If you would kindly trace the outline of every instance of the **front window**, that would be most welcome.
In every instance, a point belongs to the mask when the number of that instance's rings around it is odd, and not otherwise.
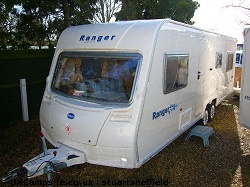
[[[120,54],[90,53],[77,52],[73,53],[62,53],[59,57],[52,85],[52,90],[74,97],[81,99],[94,99],[103,101],[116,102],[128,102],[130,101],[135,80],[136,72],[141,56],[138,54],[130,54],[118,53]]]

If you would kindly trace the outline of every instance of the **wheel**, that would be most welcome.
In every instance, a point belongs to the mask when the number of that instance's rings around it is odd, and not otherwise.
[[[202,125],[206,126],[208,122],[209,117],[209,113],[207,107],[204,112],[203,118],[201,120]]]
[[[208,108],[208,115],[209,113],[208,118],[208,122],[210,122],[214,119],[215,113],[215,107],[214,103],[210,103],[212,104],[209,104],[207,108]]]

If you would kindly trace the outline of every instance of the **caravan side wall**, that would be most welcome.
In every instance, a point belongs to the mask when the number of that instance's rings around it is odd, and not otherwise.
[[[207,105],[212,102],[215,102],[215,105],[219,104],[223,99],[233,91],[234,59],[231,63],[231,67],[228,67],[228,59],[230,55],[235,53],[236,47],[236,40],[231,38],[216,34],[207,32],[178,24],[167,22],[162,26],[156,39],[155,51],[153,52],[152,65],[149,77],[145,99],[145,103],[143,109],[138,136],[138,151],[140,162],[143,163],[149,159],[185,131],[196,122],[201,119]],[[171,82],[171,80],[176,80],[177,75],[179,83]],[[220,54],[219,64],[216,65],[218,58],[218,54]],[[173,63],[179,63],[176,67]],[[179,68],[178,72],[175,71]]]
[[[250,129],[250,117],[249,113],[250,109],[250,82],[249,84],[250,78],[250,28],[246,28],[244,31],[244,42],[243,53],[242,72],[242,82],[241,87],[240,106],[240,123],[249,129]]]

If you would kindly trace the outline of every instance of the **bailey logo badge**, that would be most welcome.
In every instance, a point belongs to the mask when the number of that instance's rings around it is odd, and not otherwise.
[[[68,113],[67,116],[68,119],[74,119],[75,117],[76,116],[72,113]]]

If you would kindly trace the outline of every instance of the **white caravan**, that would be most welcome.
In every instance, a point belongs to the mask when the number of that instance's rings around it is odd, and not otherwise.
[[[51,150],[46,150],[42,159],[34,159],[24,165],[31,176],[44,163],[46,159],[58,163],[64,163],[64,167],[85,162],[95,164],[125,168],[138,168],[198,121],[202,120],[204,124],[213,119],[216,106],[229,94],[233,91],[234,71],[236,44],[236,39],[231,38],[167,19],[158,20],[130,21],[105,24],[94,24],[70,27],[61,34],[56,48],[40,110],[41,129],[47,140],[56,147],[57,155],[53,155]]]
[[[250,109],[250,82],[249,84],[250,78],[250,28],[246,28],[245,30],[244,28],[244,44],[243,53],[242,72],[242,82],[241,87],[240,106],[240,123],[249,129],[250,129],[250,117],[249,113]]]

